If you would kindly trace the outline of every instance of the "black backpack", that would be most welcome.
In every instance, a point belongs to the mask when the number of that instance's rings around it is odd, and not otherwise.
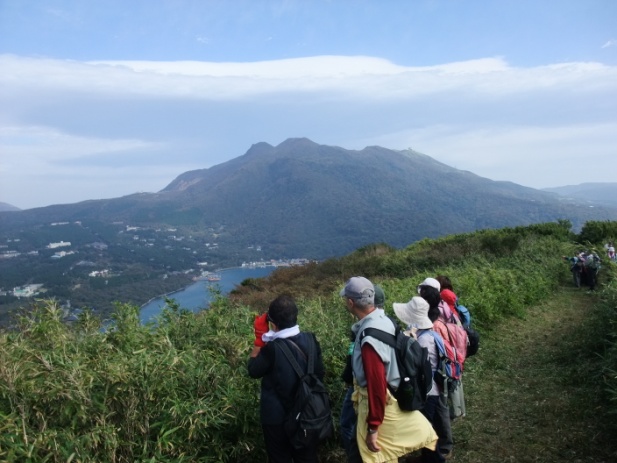
[[[288,360],[298,376],[299,380],[291,407],[287,412],[284,424],[285,430],[292,446],[296,449],[302,449],[317,445],[321,441],[331,437],[334,429],[330,401],[325,385],[315,374],[314,370],[315,352],[315,340],[310,336],[306,373],[303,371],[287,345],[285,341],[275,343],[281,350]]]
[[[411,411],[423,409],[428,395],[432,387],[432,370],[427,349],[423,347],[412,337],[406,335],[395,322],[395,334],[393,335],[375,328],[367,328],[362,332],[362,337],[371,336],[387,344],[395,349],[398,368],[401,378],[398,386],[395,390],[388,385],[393,396],[397,399],[401,411]]]
[[[464,327],[468,337],[468,343],[467,347],[466,358],[468,358],[474,355],[478,352],[479,347],[480,337],[479,333],[474,329],[470,327]]]

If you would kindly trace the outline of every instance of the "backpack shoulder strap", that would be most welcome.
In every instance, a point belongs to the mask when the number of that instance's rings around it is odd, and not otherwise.
[[[314,373],[314,344],[313,339],[309,337],[309,343],[308,341],[309,348],[307,365],[307,369],[306,373],[302,371],[302,369],[300,365],[294,357],[285,340],[281,340],[281,341],[274,344],[279,347],[287,359],[298,376],[298,377],[302,378],[305,374],[309,374],[309,375]],[[292,341],[288,341],[293,343],[295,345]],[[299,347],[296,345],[300,351]]]
[[[419,336],[421,336],[428,333],[429,334],[433,337],[435,344],[441,355],[445,356],[445,347],[443,343],[443,341],[440,335],[434,331],[432,330],[426,330],[419,334]]]
[[[396,341],[395,336],[382,330],[375,328],[369,328],[364,329],[361,335],[361,339],[367,336],[370,336],[392,347],[396,347]]]
[[[305,361],[308,361],[306,353],[300,348],[296,342],[292,341],[289,339],[290,340],[286,340],[297,350],[297,352],[301,354],[302,358],[304,358]]]
[[[312,334],[307,336],[308,338],[308,355],[307,370],[307,374],[312,375],[314,374],[315,352],[314,354],[315,348],[315,339],[313,335]]]
[[[451,345],[452,343],[452,341],[450,331],[448,328],[448,323],[443,321],[443,320],[439,318],[435,321],[441,323],[444,327],[448,335],[448,341]],[[437,334],[439,333],[434,333]],[[440,337],[441,339],[441,334]]]

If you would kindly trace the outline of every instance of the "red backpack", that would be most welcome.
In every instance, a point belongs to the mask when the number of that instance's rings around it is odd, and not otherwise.
[[[440,318],[434,322],[434,329],[440,334],[443,339],[447,357],[461,365],[461,372],[467,355],[468,338],[465,329],[461,326],[455,323],[446,323]]]

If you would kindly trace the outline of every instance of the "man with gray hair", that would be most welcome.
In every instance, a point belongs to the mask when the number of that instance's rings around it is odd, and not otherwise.
[[[357,418],[352,399],[354,389],[353,382],[353,375],[351,361],[354,346],[355,336],[352,335],[346,359],[346,364],[341,377],[348,387],[342,404],[339,427],[342,443],[346,453],[348,463],[362,463],[356,440],[356,426]],[[383,309],[385,304],[385,294],[382,288],[378,285],[374,284],[374,306],[379,309]]]
[[[400,379],[395,350],[388,345],[369,335],[364,335],[365,328],[374,328],[393,335],[397,332],[392,321],[385,313],[383,309],[376,308],[374,303],[375,291],[373,284],[365,277],[351,277],[339,294],[344,300],[347,310],[359,320],[351,327],[355,337],[351,360],[355,387],[353,400],[356,404],[357,414],[356,438],[360,454],[363,462],[396,462],[399,457],[423,447],[435,450],[437,437],[430,423],[420,411],[403,412],[389,390],[398,388]]]

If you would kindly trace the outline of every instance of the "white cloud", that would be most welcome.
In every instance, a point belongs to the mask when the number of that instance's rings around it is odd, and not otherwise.
[[[141,191],[152,191],[152,185],[159,185],[158,189],[163,188],[169,181],[169,165],[136,165],[128,160],[132,155],[163,148],[158,144],[139,140],[91,138],[70,135],[53,129],[42,127],[0,127],[0,145],[2,152],[0,167],[0,196],[10,203],[25,208],[40,205],[75,202],[75,198],[86,199],[92,197],[123,195]],[[104,157],[117,154],[121,155],[128,162],[121,162],[112,167],[105,165]],[[195,165],[183,164],[188,168],[195,169]]]
[[[597,181],[615,182],[614,172],[611,167],[614,163],[617,140],[617,121],[610,123],[586,124],[551,127],[519,126],[499,126],[468,130],[455,126],[433,126],[392,135],[367,143],[388,146],[388,141],[396,146],[410,147],[417,151],[425,153],[447,165],[495,180],[506,180],[536,188]]]
[[[11,159],[32,159],[33,164],[44,160],[49,162],[67,160],[115,152],[158,148],[157,144],[140,140],[126,139],[106,139],[82,137],[66,134],[56,130],[44,127],[25,127],[0,127],[0,144],[3,149],[4,163]]]
[[[483,94],[511,94],[523,91],[567,88],[574,84],[591,90],[599,78],[617,88],[617,68],[595,63],[570,63],[532,68],[511,68],[501,57],[426,67],[411,67],[399,66],[381,58],[328,56],[248,63],[218,63],[189,61],[167,62],[131,61],[108,61],[84,62],[27,58],[1,55],[0,66],[4,71],[0,77],[0,84],[9,89],[86,92],[108,95],[167,98],[190,98],[212,100],[233,100],[271,94],[336,92],[345,97],[351,96],[378,99],[409,98],[448,91],[471,91]]]
[[[113,198],[140,192],[156,192],[167,186],[174,177],[185,171],[196,169],[195,165],[179,163],[174,166],[173,170],[168,166],[150,166],[146,164],[142,166],[118,167],[75,168],[69,166],[46,173],[38,171],[27,175],[2,175],[2,182],[0,186],[0,197],[7,202],[23,209],[44,206],[54,204],[67,204],[92,199]]]
[[[113,61],[84,62],[0,55],[0,200],[24,207],[47,204],[53,196],[38,190],[44,185],[56,195],[76,200],[115,196],[136,191],[158,191],[184,170],[205,168],[243,154],[252,144],[261,141],[277,144],[289,137],[306,136],[319,143],[357,149],[376,144],[399,150],[410,146],[451,166],[496,179],[509,180],[536,187],[609,179],[608,169],[585,167],[586,177],[580,177],[581,165],[602,167],[617,145],[617,67],[594,63],[564,63],[528,68],[512,67],[501,57],[421,67],[401,66],[380,58],[328,56],[250,63]],[[14,200],[28,194],[31,202]],[[57,178],[72,181],[54,185]]]
[[[614,39],[610,39],[612,40],[609,40],[601,47],[602,49],[612,47],[617,45],[617,40]]]
[[[0,127],[0,145],[2,152],[2,160],[0,164],[0,175],[4,183],[9,183],[11,178],[44,176],[73,175],[78,177],[88,171],[84,166],[90,164],[99,164],[98,169],[106,156],[119,154],[124,158],[126,165],[132,153],[141,153],[147,150],[154,150],[162,148],[155,143],[128,139],[113,139],[91,138],[69,135],[56,130],[43,127]],[[16,186],[20,188],[20,181]]]

